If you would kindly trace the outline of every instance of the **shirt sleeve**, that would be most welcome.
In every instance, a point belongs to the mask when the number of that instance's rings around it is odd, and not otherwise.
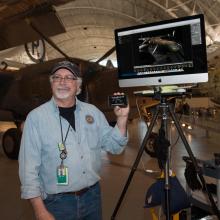
[[[19,175],[21,183],[21,198],[26,199],[28,199],[36,197],[41,196],[41,187],[39,175],[38,176],[41,163],[41,147],[40,140],[38,132],[36,128],[36,123],[32,117],[28,116],[25,122],[24,128],[21,141],[19,156]]]
[[[115,127],[111,127],[107,121],[103,113],[101,113],[100,118],[100,128],[102,136],[101,139],[101,144],[103,149],[113,154],[120,154],[124,149],[128,141],[128,134],[125,136],[123,136],[120,132],[119,128],[118,127],[116,123]]]

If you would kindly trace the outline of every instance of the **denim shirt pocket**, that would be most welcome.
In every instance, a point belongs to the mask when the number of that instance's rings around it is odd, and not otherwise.
[[[100,147],[100,140],[98,132],[99,132],[97,126],[96,126],[92,124],[89,124],[85,125],[85,138],[87,139],[88,145],[90,149],[95,149]]]

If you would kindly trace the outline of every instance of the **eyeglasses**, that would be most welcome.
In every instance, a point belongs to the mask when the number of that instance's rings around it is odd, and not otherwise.
[[[77,79],[76,77],[72,76],[67,76],[63,77],[56,75],[55,75],[51,77],[54,82],[61,82],[63,80],[66,82],[71,82]]]

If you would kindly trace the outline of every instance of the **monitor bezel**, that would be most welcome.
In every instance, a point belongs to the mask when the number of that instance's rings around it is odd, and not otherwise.
[[[202,14],[190,16],[174,19],[161,21],[148,24],[139,25],[130,27],[115,29],[116,54],[118,63],[118,78],[120,87],[147,86],[159,86],[168,85],[197,83],[208,82],[208,67],[204,68],[205,71],[188,74],[184,73],[186,72],[180,73],[176,73],[165,75],[156,76],[152,75],[148,76],[133,76],[132,78],[128,78],[120,77],[120,71],[119,48],[119,43],[118,37],[128,33],[130,34],[141,33],[148,30],[149,31],[168,28],[173,27],[181,26],[185,24],[190,24],[195,21],[196,22],[200,21],[201,32],[202,52],[203,59],[207,62],[206,46],[205,35],[205,26],[204,17]]]

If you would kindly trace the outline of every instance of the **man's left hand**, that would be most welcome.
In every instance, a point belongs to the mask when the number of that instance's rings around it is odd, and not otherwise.
[[[119,129],[120,130],[122,135],[126,136],[127,127],[127,123],[129,111],[130,110],[129,103],[126,107],[122,107],[116,106],[114,108],[114,112],[117,117],[117,125]],[[119,93],[114,93],[114,95],[122,95],[125,93],[121,93],[117,92]]]
[[[129,111],[129,103],[128,105],[124,107],[116,106],[114,108],[114,112],[118,119],[119,116],[120,117],[128,117]],[[118,93],[114,93],[114,95],[124,95],[124,93],[122,93],[116,92]]]

